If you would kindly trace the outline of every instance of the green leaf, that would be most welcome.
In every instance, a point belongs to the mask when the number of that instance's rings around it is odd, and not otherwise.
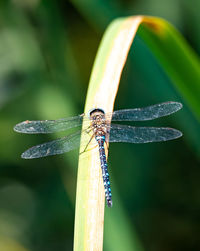
[[[183,38],[170,24],[163,20],[155,17],[136,16],[132,17],[120,18],[111,23],[104,35],[97,54],[91,76],[87,96],[85,107],[85,115],[90,109],[97,108],[101,108],[106,112],[111,112],[113,108],[123,67],[133,40],[140,25],[139,33],[158,60],[180,94],[191,109],[196,119],[200,120],[200,100],[199,96],[200,90],[200,68],[199,62],[192,49],[188,46]],[[77,186],[75,227],[74,250],[102,250],[103,244],[104,201],[104,192],[99,161],[98,149],[97,148],[80,155]],[[129,250],[142,250],[138,242],[129,245]],[[121,229],[115,233],[120,238],[120,232],[124,230]],[[119,210],[116,205],[112,210],[117,212]],[[121,246],[118,246],[118,250],[121,250]],[[84,150],[82,145],[80,151]],[[127,224],[123,225],[125,230]],[[118,212],[116,215],[123,214]],[[116,247],[112,250],[117,250]]]

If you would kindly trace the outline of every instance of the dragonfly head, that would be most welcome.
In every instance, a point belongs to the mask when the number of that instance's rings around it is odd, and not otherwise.
[[[91,110],[89,114],[90,115],[90,119],[92,122],[96,122],[96,123],[101,122],[103,122],[101,121],[105,119],[105,112],[101,109],[98,108]]]
[[[88,111],[90,112],[88,114],[91,119],[91,116],[95,113],[100,113],[105,115],[105,113],[103,109],[99,108],[94,108]]]

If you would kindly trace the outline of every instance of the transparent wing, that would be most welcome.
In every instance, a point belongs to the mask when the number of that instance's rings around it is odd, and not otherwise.
[[[166,103],[162,103],[151,106],[146,107],[142,108],[128,109],[116,111],[114,111],[112,117],[112,121],[139,121],[152,120],[161,117],[166,116],[175,112],[181,109],[182,108],[182,104],[177,102],[164,102]]]
[[[50,120],[34,121],[30,121],[28,120],[20,123],[15,126],[14,129],[16,132],[32,134],[52,133],[60,131],[62,131],[75,127],[82,125],[83,115],[79,115],[74,117],[66,118],[55,120]]]
[[[72,150],[79,147],[80,141],[81,130],[75,133],[65,137],[55,140],[38,145],[32,147],[26,151],[20,156],[25,159],[30,159],[44,157],[52,155],[60,154],[71,151]]]
[[[177,130],[172,128],[158,127],[135,127],[124,125],[120,125],[114,124],[116,125],[111,125],[110,130],[109,142],[118,142],[137,143],[141,143],[158,142],[170,140],[178,138],[182,136],[181,132]]]

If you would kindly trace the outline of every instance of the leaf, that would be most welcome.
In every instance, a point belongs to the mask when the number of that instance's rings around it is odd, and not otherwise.
[[[99,48],[92,71],[87,96],[85,107],[85,114],[88,114],[89,110],[95,108],[100,108],[106,112],[112,112],[117,92],[122,71],[130,48],[136,33],[140,25],[139,33],[155,55],[176,87],[178,91],[194,112],[194,114],[199,121],[200,115],[198,96],[200,92],[200,69],[198,60],[194,53],[179,33],[168,23],[162,19],[154,17],[136,16],[117,19],[110,24],[106,31]],[[102,250],[103,246],[104,196],[104,192],[101,171],[99,161],[98,149],[96,148],[81,155],[80,153],[77,187],[75,226],[74,250]],[[130,239],[129,250],[142,250],[140,244],[132,243]],[[119,229],[119,234],[124,229]],[[81,146],[80,151],[84,151]],[[120,251],[122,247],[118,247]]]

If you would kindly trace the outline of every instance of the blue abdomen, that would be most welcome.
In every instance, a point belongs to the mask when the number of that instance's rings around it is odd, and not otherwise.
[[[96,139],[98,143],[99,147],[100,161],[102,172],[103,182],[105,191],[105,195],[108,207],[112,207],[112,197],[110,183],[109,175],[108,171],[108,167],[106,158],[104,145],[105,141],[105,136],[96,136]]]

